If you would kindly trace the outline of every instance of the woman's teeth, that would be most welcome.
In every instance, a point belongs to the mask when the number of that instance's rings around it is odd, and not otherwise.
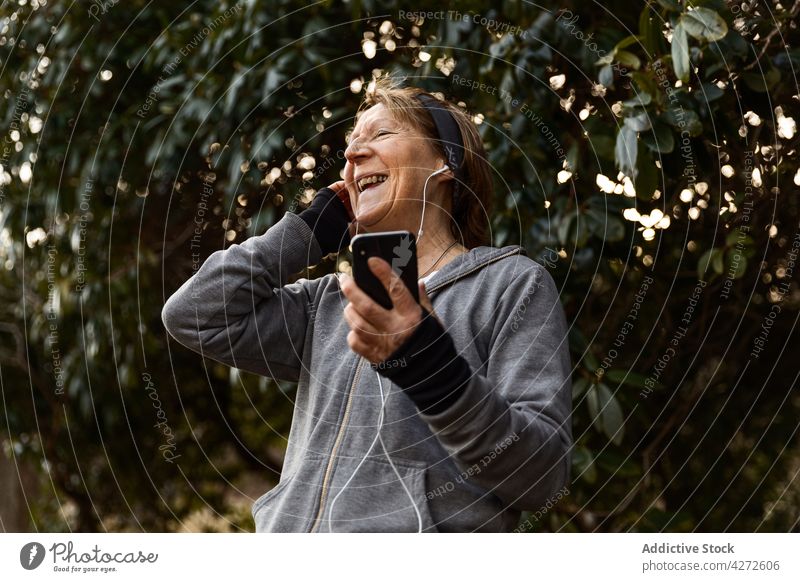
[[[381,183],[387,180],[389,176],[383,175],[373,175],[366,178],[359,180],[357,184],[359,191],[362,191],[371,186],[372,184]]]

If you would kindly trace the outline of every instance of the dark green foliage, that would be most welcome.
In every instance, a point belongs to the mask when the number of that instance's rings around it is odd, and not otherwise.
[[[0,8],[3,99],[0,222],[2,428],[17,457],[40,472],[41,491],[26,491],[36,528],[45,529],[249,529],[248,502],[276,481],[291,416],[292,387],[229,370],[168,341],[159,317],[163,302],[212,251],[262,232],[319,187],[338,179],[344,136],[375,69],[409,77],[408,81],[463,102],[478,119],[495,177],[494,245],[521,243],[555,276],[570,321],[574,374],[574,483],[553,508],[529,518],[525,530],[786,530],[798,527],[798,451],[797,342],[789,343],[800,303],[793,252],[798,249],[798,98],[797,9],[764,4],[678,1],[550,4],[550,12],[527,2],[458,3],[467,20],[436,18],[411,22],[407,13],[422,8],[381,1],[304,3],[297,0],[181,3],[111,2],[80,5],[29,2]],[[433,3],[424,10],[454,10],[446,3]],[[370,59],[364,40],[378,43]]]

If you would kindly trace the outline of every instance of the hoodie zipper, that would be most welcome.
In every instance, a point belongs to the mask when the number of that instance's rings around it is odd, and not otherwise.
[[[365,361],[363,357],[359,357],[358,364],[350,388],[344,413],[331,453],[330,459],[327,464],[323,480],[319,503],[319,509],[309,533],[314,532],[320,524],[323,514],[327,497],[329,482],[331,476],[333,465],[347,425],[352,405],[355,388],[359,379],[363,363]]]
[[[324,512],[332,470],[350,415],[356,385],[359,380],[364,361],[364,357],[359,357],[358,363],[350,389],[342,421],[337,434],[325,472],[320,496],[318,512],[309,533],[314,533],[320,524]],[[520,253],[518,248],[479,264],[465,272],[459,274],[451,279],[442,282],[432,287],[428,292],[431,293],[464,277],[496,261]]]

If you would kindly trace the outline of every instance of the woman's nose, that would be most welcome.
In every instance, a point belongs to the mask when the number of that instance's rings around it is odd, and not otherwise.
[[[368,151],[366,147],[356,139],[347,146],[345,153],[345,157],[351,164],[360,158],[366,157],[368,155]]]

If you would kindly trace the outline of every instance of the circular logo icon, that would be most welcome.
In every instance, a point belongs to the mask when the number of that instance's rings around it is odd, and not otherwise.
[[[20,562],[23,568],[27,570],[32,570],[41,565],[45,557],[45,549],[43,545],[37,542],[30,542],[23,546],[20,552]]]

